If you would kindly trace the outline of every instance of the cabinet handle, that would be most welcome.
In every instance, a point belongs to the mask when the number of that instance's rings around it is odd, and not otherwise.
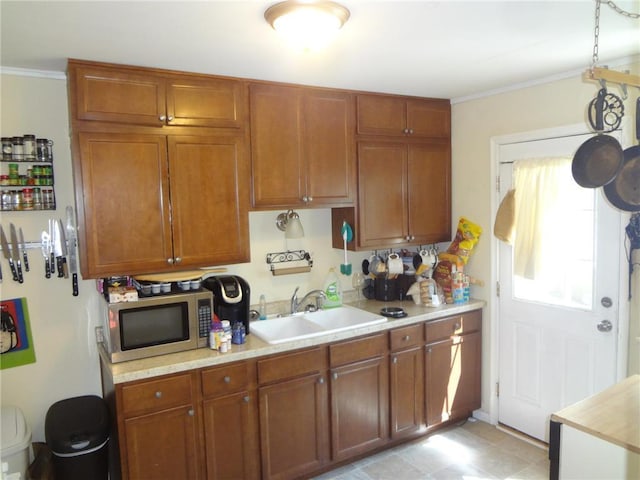
[[[318,379],[318,383],[320,384],[324,384],[325,381],[323,377],[321,377]]]
[[[248,396],[244,396],[243,398],[243,402],[245,403],[249,403],[250,399],[250,397]]]
[[[454,331],[459,330],[461,328],[461,324],[459,323],[455,323],[454,326]]]
[[[311,196],[306,197],[308,198],[308,202],[312,202],[313,201],[313,197]]]
[[[158,399],[160,399],[162,396],[162,392],[160,391],[156,391],[155,393],[155,397]]]
[[[414,130],[413,129],[409,129],[408,133],[411,134],[415,133],[414,132]]]
[[[172,258],[168,258],[167,261],[167,263],[171,265],[172,263],[173,265],[174,259]]]
[[[408,134],[409,133],[409,129],[408,128],[404,128],[403,131],[404,134]]]
[[[427,349],[427,353],[431,353],[432,351],[432,347],[428,347]]]
[[[404,342],[405,340],[405,342],[410,340],[410,336],[409,335],[405,335],[402,339]]]
[[[166,120],[166,116],[165,115],[161,115],[160,117],[159,115],[159,120],[163,122]]]
[[[394,356],[392,360],[393,365],[394,364],[397,364],[398,360],[397,357]]]
[[[170,122],[174,120],[174,117],[172,116],[168,116],[167,119],[168,122]]]
[[[337,373],[333,373],[333,375],[332,375],[334,380],[337,380],[338,379],[338,375]]]
[[[181,257],[176,257],[175,259],[175,263],[177,264],[181,263],[182,259]]]
[[[411,235],[410,238],[411,241],[415,240],[415,236]]]
[[[225,376],[223,380],[224,380],[224,382],[228,384],[229,383],[231,382],[230,376]]]
[[[192,417],[195,415],[195,411],[192,409],[191,409],[188,411],[188,415]]]

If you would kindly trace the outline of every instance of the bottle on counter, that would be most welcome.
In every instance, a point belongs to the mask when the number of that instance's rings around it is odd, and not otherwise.
[[[323,291],[325,292],[326,298],[323,303],[323,308],[330,308],[342,306],[342,290],[340,281],[333,267],[331,267],[324,283]]]
[[[259,319],[262,320],[266,320],[267,318],[267,311],[265,295],[263,293],[261,296],[260,294],[259,305]]]

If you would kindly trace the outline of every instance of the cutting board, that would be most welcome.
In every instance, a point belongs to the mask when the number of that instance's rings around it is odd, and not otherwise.
[[[139,281],[164,282],[174,282],[198,279],[205,275],[212,273],[223,273],[227,272],[227,268],[223,267],[217,268],[208,268],[196,270],[150,274],[134,276],[135,279]]]

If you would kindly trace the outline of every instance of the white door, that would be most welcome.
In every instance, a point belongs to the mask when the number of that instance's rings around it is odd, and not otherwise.
[[[540,243],[552,242],[553,247],[542,258],[553,274],[543,282],[514,274],[514,259],[512,246],[499,242],[499,377],[498,418],[499,422],[548,443],[548,427],[550,414],[603,389],[615,383],[616,373],[619,283],[620,213],[607,203],[600,189],[583,189],[573,182],[568,188],[558,189],[560,196],[556,206],[572,205],[572,213],[564,214],[561,228],[545,234]],[[499,147],[501,186],[500,199],[512,187],[512,161],[541,162],[544,157],[572,157],[574,152],[590,135],[573,136],[503,145]],[[551,207],[547,213],[552,216],[558,208]],[[571,176],[570,165],[567,174]]]

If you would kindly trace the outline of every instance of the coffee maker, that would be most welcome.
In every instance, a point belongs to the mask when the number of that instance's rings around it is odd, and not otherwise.
[[[249,312],[250,306],[250,288],[247,282],[241,277],[234,275],[211,276],[203,280],[202,286],[212,291],[214,298],[214,312],[220,320],[229,320],[232,328],[237,322],[241,322],[245,328],[246,334],[250,334],[249,324],[250,316]]]

